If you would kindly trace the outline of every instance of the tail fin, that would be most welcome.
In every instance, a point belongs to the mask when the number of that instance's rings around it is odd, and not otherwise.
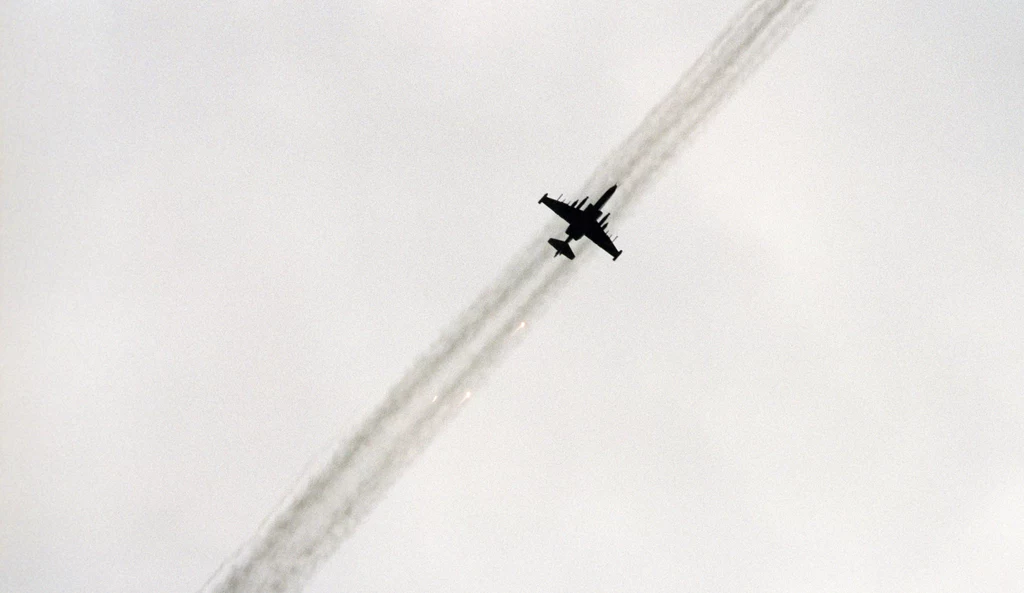
[[[575,258],[575,255],[567,241],[563,241],[552,238],[547,241],[555,250],[555,257],[562,255],[571,260]]]

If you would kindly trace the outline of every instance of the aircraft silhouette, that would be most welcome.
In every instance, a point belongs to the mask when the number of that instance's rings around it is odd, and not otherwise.
[[[575,201],[570,204],[550,197],[546,194],[540,199],[539,203],[546,205],[560,217],[569,223],[566,240],[551,238],[547,241],[555,250],[555,257],[562,255],[573,260],[576,256],[569,245],[571,241],[580,239],[585,236],[602,249],[610,254],[614,261],[623,251],[616,249],[613,241],[606,233],[608,214],[601,218],[602,213],[601,208],[610,198],[618,186],[613,184],[594,204],[585,205],[589,197],[585,197],[582,201]]]

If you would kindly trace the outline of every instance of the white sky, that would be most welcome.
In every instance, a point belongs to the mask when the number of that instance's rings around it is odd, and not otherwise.
[[[0,591],[193,591],[254,529],[317,452],[369,411],[413,359],[550,217],[536,197],[573,191],[713,38],[743,2],[632,3],[227,5],[14,2],[0,10]],[[681,157],[628,221],[610,219],[625,254],[615,263],[598,257],[500,369],[312,583],[310,591],[408,591],[1024,591],[1024,70],[1024,8],[1017,1],[847,3],[825,0]]]

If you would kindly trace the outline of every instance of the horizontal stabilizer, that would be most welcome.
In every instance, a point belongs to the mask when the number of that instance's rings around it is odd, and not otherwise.
[[[562,255],[571,260],[575,258],[575,255],[567,241],[558,240],[551,237],[548,242],[555,250],[555,257]]]

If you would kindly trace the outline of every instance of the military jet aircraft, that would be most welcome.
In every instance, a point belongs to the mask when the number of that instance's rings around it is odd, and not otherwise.
[[[609,214],[605,214],[603,218],[601,209],[616,190],[617,185],[612,185],[594,204],[586,205],[589,197],[585,197],[582,201],[575,201],[570,204],[550,197],[546,194],[540,199],[539,203],[546,205],[569,224],[566,232],[567,236],[564,241],[552,238],[547,241],[555,250],[555,257],[562,255],[570,259],[574,259],[575,255],[569,245],[571,241],[580,239],[585,236],[599,247],[610,254],[614,261],[623,251],[616,249],[613,241],[606,232]]]

